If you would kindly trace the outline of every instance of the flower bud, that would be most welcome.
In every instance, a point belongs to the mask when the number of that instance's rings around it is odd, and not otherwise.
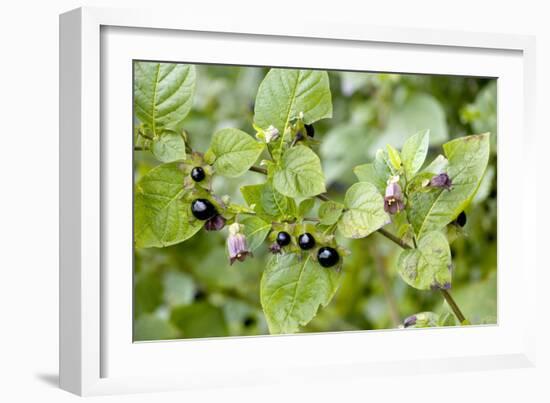
[[[239,223],[234,223],[229,226],[229,236],[227,240],[227,245],[230,262],[231,266],[235,261],[235,260],[244,261],[248,255],[252,256],[251,252],[248,248],[247,241],[245,235],[241,231],[242,227]]]
[[[397,181],[389,181],[391,182],[387,185],[384,200],[384,210],[388,213],[393,215],[403,210],[404,208],[403,196],[401,188]]]
[[[431,178],[428,184],[429,187],[440,188],[450,190],[452,186],[452,182],[448,175],[445,173],[441,173]]]

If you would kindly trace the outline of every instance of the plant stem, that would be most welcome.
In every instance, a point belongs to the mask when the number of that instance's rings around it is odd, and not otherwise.
[[[448,290],[440,289],[442,290],[440,290],[444,297],[446,301],[449,305],[453,311],[453,312],[461,324],[465,322],[467,320],[466,319],[460,309],[451,295]]]
[[[453,312],[461,324],[466,320],[466,319],[458,306],[452,297],[448,290],[439,289],[443,295],[443,296],[453,311]],[[376,230],[382,235],[404,249],[413,249],[409,244],[393,234],[383,228]],[[252,166],[249,170],[267,175],[267,170],[263,168]],[[321,200],[326,201],[330,201],[330,198],[324,194],[320,194],[315,197]]]
[[[259,173],[266,175],[267,175],[267,170],[264,168],[259,167],[255,166],[252,166],[248,169],[251,171]]]
[[[398,245],[402,248],[405,249],[412,249],[412,247],[407,243],[398,237],[383,228],[378,229],[379,233]]]
[[[323,201],[330,201],[330,199],[324,194],[318,194],[320,195],[315,196],[319,199]]]
[[[140,146],[134,146],[134,150],[137,151],[143,151],[146,149]]]

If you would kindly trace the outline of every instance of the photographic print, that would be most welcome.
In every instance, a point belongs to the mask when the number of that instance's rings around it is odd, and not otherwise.
[[[497,85],[493,78],[196,64],[147,61],[133,61],[134,266],[133,303],[134,341],[438,327],[497,324]]]

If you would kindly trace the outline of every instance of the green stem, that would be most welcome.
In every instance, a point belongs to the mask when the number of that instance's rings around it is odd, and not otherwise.
[[[465,316],[463,314],[453,298],[448,290],[440,289],[442,290],[440,290],[444,297],[446,301],[453,311],[453,312],[461,324],[463,324],[466,320]]]
[[[266,175],[267,175],[267,170],[264,168],[259,167],[255,166],[252,166],[248,169],[251,171],[259,173]]]

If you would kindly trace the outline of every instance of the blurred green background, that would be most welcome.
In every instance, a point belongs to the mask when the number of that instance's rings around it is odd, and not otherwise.
[[[357,181],[352,171],[354,166],[371,161],[376,151],[388,143],[399,149],[407,137],[422,129],[431,129],[430,160],[441,152],[440,145],[452,138],[490,131],[492,140],[489,167],[475,198],[467,210],[467,224],[462,230],[450,224],[448,231],[454,266],[452,294],[472,324],[496,323],[497,190],[496,185],[496,80],[470,77],[339,72],[333,71],[329,73],[334,110],[332,118],[315,123],[315,139],[320,141],[319,152],[331,198],[341,200],[347,187]],[[259,299],[260,278],[268,257],[267,245],[256,250],[254,258],[229,266],[225,250],[226,229],[220,232],[200,232],[190,240],[168,248],[136,249],[134,271],[134,337],[135,341],[185,338],[268,334]],[[423,311],[448,312],[440,293],[416,290],[406,285],[396,273],[395,260],[400,249],[377,233],[365,239],[353,241],[338,239],[353,252],[344,260],[342,284],[334,299],[301,331],[314,332],[396,328],[408,316]],[[267,72],[267,68],[198,65],[194,103],[185,125],[193,150],[206,151],[213,133],[220,128],[235,127],[254,135],[252,126],[254,101],[259,84]],[[245,184],[260,183],[264,178],[252,171],[237,179],[216,178],[213,189],[217,195],[230,195],[235,202],[243,202],[238,188]],[[148,152],[135,151],[135,181],[158,163]]]

